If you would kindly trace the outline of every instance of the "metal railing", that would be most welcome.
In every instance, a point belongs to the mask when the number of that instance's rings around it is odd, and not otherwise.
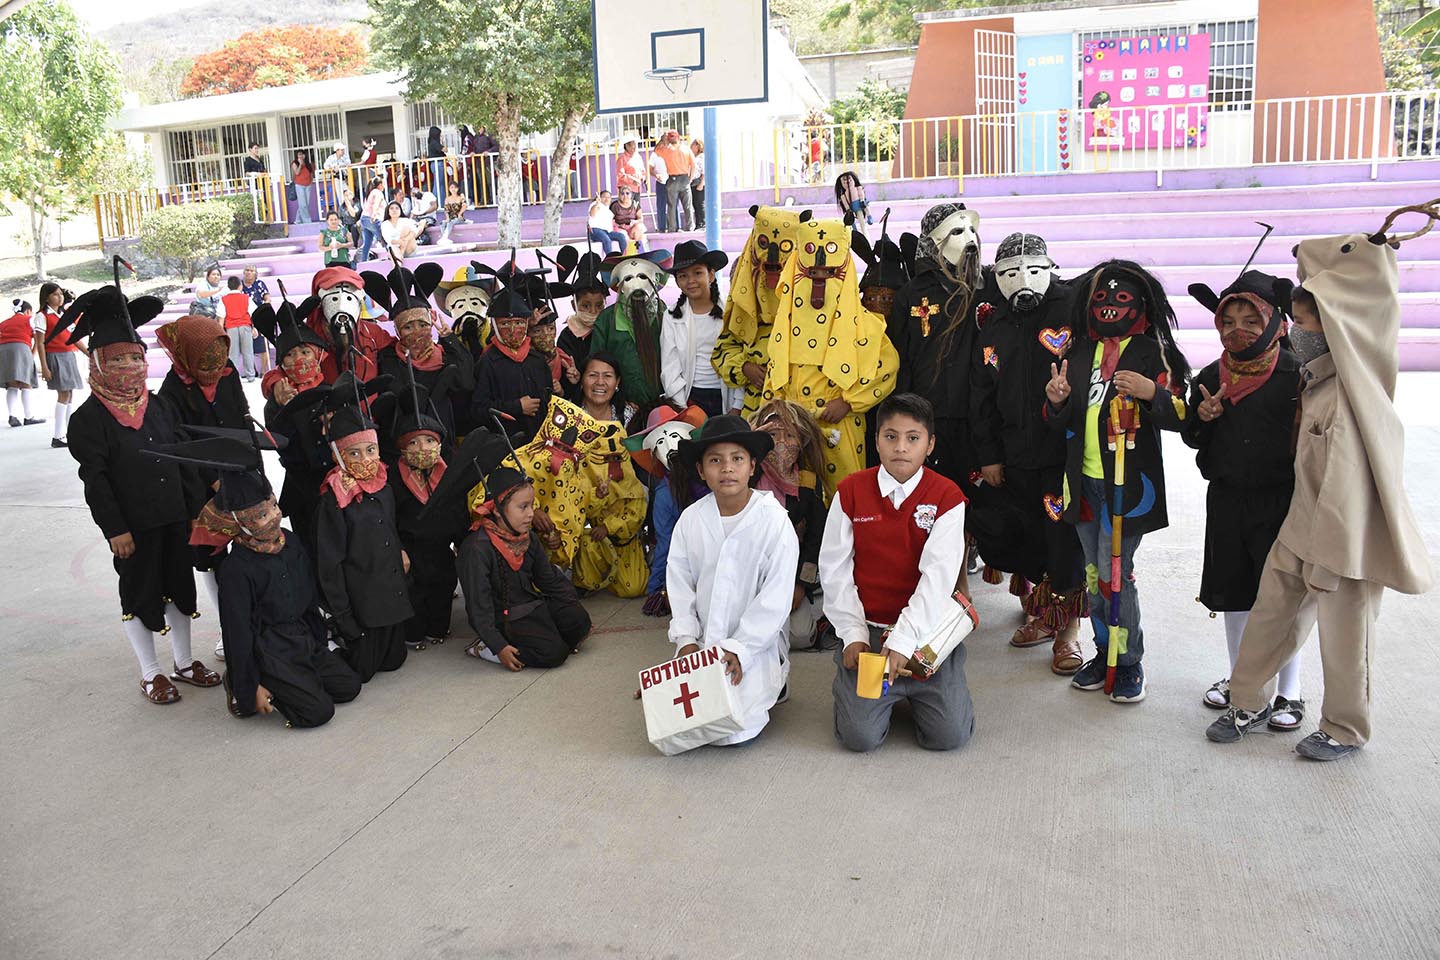
[[[900,180],[954,180],[956,194],[963,193],[965,178],[1126,171],[1153,172],[1160,183],[1166,171],[1296,164],[1378,162],[1440,157],[1440,89],[1140,108],[1100,108],[823,124],[794,123],[725,132],[706,149],[720,150],[721,185],[727,190],[773,190],[777,203],[786,188],[832,183],[842,171],[853,171],[866,183]],[[348,188],[362,201],[366,179],[379,175],[389,195],[417,187],[433,192],[443,206],[447,183],[458,182],[470,207],[494,206],[496,153],[384,162],[316,171],[306,206],[314,219],[323,219]],[[95,196],[95,213],[102,240],[136,235],[145,214],[161,205],[251,193],[257,222],[284,224],[296,220],[293,184],[278,176],[261,176]],[[565,184],[567,200],[594,198],[602,189],[616,192],[620,145],[611,141],[578,143]],[[549,154],[527,148],[522,153],[522,204],[544,204],[549,190]],[[655,144],[648,140],[637,147],[647,170],[644,209],[654,210],[647,164]]]

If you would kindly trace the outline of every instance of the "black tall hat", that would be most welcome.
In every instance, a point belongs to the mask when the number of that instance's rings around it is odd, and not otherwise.
[[[432,432],[443,441],[449,440],[449,433],[430,400],[428,388],[414,382],[413,369],[409,382],[398,389],[395,395],[394,413],[390,421],[390,436],[397,447],[406,435],[426,431]]]
[[[338,441],[353,434],[367,430],[378,430],[377,424],[371,419],[370,402],[369,398],[387,389],[394,379],[385,374],[364,382],[357,380],[351,371],[345,371],[334,382],[324,400],[324,409],[332,415],[326,434],[331,441]]]
[[[603,257],[593,252],[588,252],[580,257],[576,265],[571,283],[572,296],[588,292],[600,292],[608,294],[608,287],[599,277]]]
[[[888,237],[888,219],[890,212],[887,208],[881,222],[881,236],[872,246],[865,236],[857,231],[852,234],[852,248],[867,266],[859,282],[859,289],[863,291],[871,287],[880,287],[898,290],[908,282],[910,275],[906,257],[899,245]]]
[[[184,435],[195,438],[187,441],[146,447],[146,451],[157,458],[213,469],[219,472],[220,487],[215,498],[216,506],[221,510],[237,512],[253,507],[273,495],[273,490],[263,473],[262,450],[283,450],[287,441],[266,431],[195,426],[181,428]]]
[[[1252,294],[1270,304],[1276,312],[1288,317],[1294,285],[1293,281],[1254,270],[1247,270],[1217,295],[1207,284],[1199,283],[1189,285],[1188,291],[1194,299],[1213,313],[1218,310],[1221,303],[1229,297],[1239,294]]]
[[[431,296],[444,278],[444,270],[437,262],[427,262],[418,265],[413,271],[397,264],[387,275],[367,270],[362,273],[366,293],[383,307],[392,320],[398,314],[411,309],[429,309]]]
[[[132,301],[126,299],[120,287],[119,268],[123,264],[128,268],[129,264],[117,255],[113,259],[114,283],[83,293],[67,306],[59,322],[46,338],[47,345],[63,331],[74,327],[68,342],[74,342],[87,337],[90,349],[118,343],[144,344],[136,329],[151,321],[164,310],[164,301],[154,296],[141,296]]]
[[[303,322],[302,318],[310,316],[321,301],[317,297],[308,297],[298,308],[285,299],[277,311],[269,302],[261,305],[251,313],[251,322],[262,337],[274,346],[277,358],[283,360],[294,348],[308,344],[318,350],[329,350],[330,346]]]
[[[447,469],[418,517],[422,533],[439,537],[447,530],[453,530],[457,523],[468,526],[468,495],[470,490],[498,468],[511,454],[511,447],[503,436],[478,426],[466,434],[464,441],[454,453],[446,457]]]

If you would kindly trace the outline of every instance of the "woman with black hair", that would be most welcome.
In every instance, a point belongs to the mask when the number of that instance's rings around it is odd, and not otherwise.
[[[36,319],[37,349],[40,375],[57,395],[54,417],[54,429],[51,448],[66,448],[69,419],[74,407],[73,392],[85,388],[85,380],[80,370],[79,355],[89,356],[88,348],[72,330],[57,330],[65,306],[75,298],[71,293],[51,281],[41,284],[39,292],[40,313]]]
[[[14,313],[10,318],[0,323],[0,380],[5,381],[10,427],[42,423],[43,419],[34,417],[32,413],[30,391],[38,386],[38,371],[35,354],[34,339],[35,335],[31,304],[17,298],[13,302]]]
[[[295,196],[296,210],[295,223],[308,223],[312,221],[310,206],[315,173],[315,168],[307,151],[298,150],[290,166],[292,184]]]
[[[425,156],[429,162],[428,167],[428,188],[437,194],[442,191],[445,180],[444,172],[445,166],[445,147],[440,127],[432,125],[428,130]]]
[[[627,424],[629,413],[623,392],[623,387],[618,358],[606,351],[600,351],[586,357],[580,366],[579,403],[584,411],[591,416],[602,421],[612,420]]]
[[[681,409],[693,403],[711,416],[739,409],[743,403],[743,393],[722,381],[711,360],[723,323],[723,306],[716,275],[729,261],[725,252],[708,250],[702,241],[691,240],[678,244],[670,270],[683,294],[664,318],[660,338],[662,399]]]

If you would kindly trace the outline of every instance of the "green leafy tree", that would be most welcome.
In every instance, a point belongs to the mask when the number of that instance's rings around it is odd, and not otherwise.
[[[546,129],[575,115],[570,136],[588,111],[593,95],[566,88],[590,89],[589,73],[575,65],[588,62],[588,2],[573,0],[370,0],[371,53],[380,66],[400,71],[412,99],[433,98],[446,113],[465,122],[486,126],[497,142],[496,187],[498,241],[503,246],[519,246],[521,230],[520,139],[522,132]]]
[[[549,0],[541,12],[545,21],[541,39],[545,45],[544,56],[552,70],[543,96],[525,105],[524,124],[527,132],[559,131],[550,164],[546,196],[542,243],[548,245],[558,242],[573,142],[581,125],[593,115],[594,102],[591,6],[588,0]]]
[[[82,29],[73,11],[62,0],[37,0],[4,20],[4,33],[0,37],[0,144],[0,191],[16,198],[28,208],[31,243],[36,278],[44,280],[46,221],[84,181],[110,137],[106,122],[120,109],[120,73],[114,55]]]

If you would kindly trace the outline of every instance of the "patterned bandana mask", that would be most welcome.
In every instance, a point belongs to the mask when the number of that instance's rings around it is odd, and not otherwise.
[[[406,449],[402,455],[406,464],[413,469],[427,471],[432,469],[440,459],[441,451],[439,445],[428,448]]]
[[[399,338],[407,354],[418,363],[428,358],[436,345],[431,336],[432,328],[429,323],[418,323],[410,318],[402,316],[396,323],[397,332],[404,331]]]
[[[234,541],[256,553],[273,554],[280,552],[284,545],[284,535],[281,525],[282,514],[275,499],[272,495],[260,504],[231,514],[240,529]]]
[[[193,375],[195,380],[204,387],[214,386],[221,378],[225,370],[228,359],[228,344],[220,340],[213,340],[200,356],[195,366]]]
[[[358,481],[366,481],[374,479],[378,474],[380,466],[380,460],[378,456],[359,459],[342,457],[342,463],[345,474]]]
[[[284,372],[293,385],[301,389],[306,389],[317,384],[322,378],[318,356],[313,348],[293,348],[283,359],[281,365]]]

